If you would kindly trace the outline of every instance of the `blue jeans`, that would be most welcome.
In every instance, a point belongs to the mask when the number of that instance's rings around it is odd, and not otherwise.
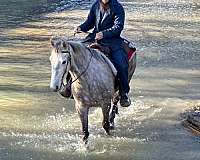
[[[117,70],[117,77],[119,80],[119,90],[120,96],[124,95],[124,94],[129,92],[130,89],[128,79],[128,57],[125,51],[122,48],[115,51],[112,51],[111,60]]]

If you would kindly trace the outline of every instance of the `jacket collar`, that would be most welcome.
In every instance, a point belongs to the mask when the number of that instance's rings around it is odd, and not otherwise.
[[[104,11],[102,7],[100,5],[100,12],[104,13],[103,14],[103,17],[101,23],[102,24],[104,20],[105,20],[108,15],[110,15],[110,11],[111,13],[110,8],[105,11]]]
[[[98,26],[100,22],[101,7],[100,2],[99,1],[97,8],[96,9],[96,25],[97,31],[99,29]],[[106,11],[105,12],[101,21],[101,25],[105,20],[111,13],[111,9],[109,9]]]

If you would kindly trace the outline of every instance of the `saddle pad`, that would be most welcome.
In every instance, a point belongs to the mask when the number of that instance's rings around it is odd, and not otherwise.
[[[134,56],[136,52],[134,51],[136,50],[130,49],[128,53],[128,60],[131,61],[131,60]]]

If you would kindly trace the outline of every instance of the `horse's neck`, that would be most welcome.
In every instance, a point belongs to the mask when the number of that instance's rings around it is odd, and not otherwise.
[[[79,75],[86,70],[88,65],[90,62],[92,54],[91,54],[89,50],[87,52],[87,49],[85,48],[82,49],[84,50],[80,50],[82,51],[77,53],[76,51],[73,55],[73,62],[71,68],[71,73],[72,73],[77,76]]]
[[[91,50],[83,47],[81,51],[80,52],[82,53],[74,53],[73,56],[73,62],[71,68],[70,73],[75,84],[88,85],[92,85],[87,83],[88,82],[99,81],[101,84],[104,79],[104,76],[110,77],[111,79],[115,77],[117,71],[116,70],[110,61],[104,56],[95,50]],[[102,76],[97,76],[94,74],[100,75]]]

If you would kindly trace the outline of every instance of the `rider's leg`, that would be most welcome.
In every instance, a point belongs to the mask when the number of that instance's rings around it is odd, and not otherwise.
[[[119,49],[117,50],[112,52],[111,59],[118,72],[119,84],[119,89],[120,97],[120,102],[123,107],[128,107],[130,104],[131,103],[129,98],[128,97],[128,93],[130,89],[128,81],[128,58],[126,53],[123,49]]]

